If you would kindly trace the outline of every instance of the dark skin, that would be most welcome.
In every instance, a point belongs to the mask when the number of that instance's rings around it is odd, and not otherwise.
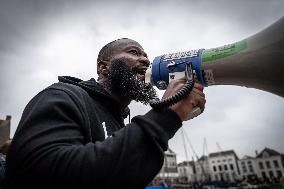
[[[109,91],[112,96],[120,103],[123,109],[130,104],[131,100],[124,96],[121,96],[112,92],[110,92],[106,76],[109,72],[110,65],[113,60],[118,59],[122,60],[124,62],[129,66],[132,68],[133,67],[137,66],[146,71],[150,64],[150,62],[148,59],[147,55],[144,51],[141,45],[134,41],[127,39],[123,39],[125,40],[121,40],[119,45],[114,50],[113,54],[108,61],[103,61],[99,62],[97,66],[98,68],[98,72],[101,77],[99,81],[99,83],[103,85],[106,90]],[[138,76],[141,80],[145,80],[143,75],[138,75]]]
[[[138,66],[139,73],[137,76],[139,79],[144,80],[144,75],[146,70],[149,66],[150,62],[144,50],[140,44],[130,39],[123,39],[119,41],[119,44],[115,48],[111,57],[107,60],[98,62],[97,67],[100,78],[99,82],[121,105],[122,110],[129,105],[132,99],[121,95],[110,92],[107,77],[109,70],[111,62],[116,59],[119,59],[126,63],[129,67],[133,68],[133,67],[137,68]],[[205,95],[203,92],[203,86],[197,82],[195,82],[194,87],[191,93],[185,98],[179,102],[169,107],[171,109],[177,113],[181,120],[185,121],[195,106],[199,107],[203,113],[205,106],[206,101],[205,99]],[[163,96],[163,99],[169,97],[173,95],[182,88],[186,81],[185,79],[180,79],[176,80],[173,80],[169,85]]]

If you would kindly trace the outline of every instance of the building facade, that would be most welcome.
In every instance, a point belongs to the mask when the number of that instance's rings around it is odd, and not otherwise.
[[[280,179],[284,174],[283,159],[283,155],[272,149],[266,148],[259,154],[257,154],[256,158],[255,158],[257,170],[257,174],[258,178],[267,179],[273,179],[277,178]]]
[[[165,153],[163,166],[162,167],[157,177],[163,181],[172,183],[177,182],[179,176],[178,171],[177,161],[176,157],[176,153],[175,153],[170,149],[168,149]]]
[[[0,118],[0,146],[2,146],[6,141],[10,139],[10,130],[11,120],[11,116],[7,115],[5,120],[1,120]]]
[[[238,164],[238,158],[236,154],[233,150],[228,150],[230,151],[223,151],[209,154],[209,171],[211,176],[211,180],[214,181],[218,181],[235,182],[238,178],[239,180],[240,174]]]
[[[203,156],[196,161],[185,161],[177,164],[176,154],[170,149],[165,152],[165,158],[163,166],[156,178],[160,183],[162,182],[166,183],[170,186],[177,186],[177,188],[183,188],[195,186],[197,184],[211,183],[215,181],[229,183],[233,184],[243,182],[247,182],[252,181],[256,183],[276,183],[284,179],[284,155],[272,149],[266,148],[259,153],[257,153],[255,157],[245,156],[240,160],[234,151],[234,150],[223,151],[219,152],[211,153],[207,156]]]
[[[184,183],[191,183],[196,181],[196,173],[195,168],[194,161],[186,161],[179,163],[178,166],[179,182]]]
[[[196,174],[196,181],[199,182],[206,182],[211,180],[210,171],[209,163],[209,159],[208,156],[203,156],[197,160],[195,164]]]
[[[238,161],[238,163],[240,170],[240,175],[241,175],[243,179],[249,179],[257,176],[259,172],[257,166],[257,162],[255,158],[248,156],[244,156],[243,158]]]

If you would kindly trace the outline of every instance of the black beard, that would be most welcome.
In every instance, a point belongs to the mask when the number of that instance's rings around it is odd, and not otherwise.
[[[121,60],[115,60],[111,63],[110,70],[108,75],[108,79],[110,86],[110,91],[115,93],[121,96],[126,97],[131,100],[136,100],[134,101],[140,102],[146,105],[152,100],[158,97],[155,90],[151,84],[149,83],[145,83],[139,79],[133,70]]]

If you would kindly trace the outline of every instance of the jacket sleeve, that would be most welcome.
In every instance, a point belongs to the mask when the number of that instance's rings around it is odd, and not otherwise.
[[[149,111],[146,115],[133,117],[132,122],[103,141],[95,141],[86,143],[84,137],[82,130],[82,125],[86,124],[82,107],[71,95],[63,91],[54,89],[49,89],[42,92],[38,95],[29,103],[25,109],[21,120],[14,137],[8,157],[7,166],[8,174],[10,185],[20,184],[25,185],[36,184],[37,182],[72,188],[76,186],[89,186],[109,188],[121,186],[133,185],[136,188],[145,187],[154,177],[159,171],[163,163],[163,152],[167,149],[168,141],[175,133],[182,124],[178,116],[172,111],[168,109],[159,112],[153,110]]]

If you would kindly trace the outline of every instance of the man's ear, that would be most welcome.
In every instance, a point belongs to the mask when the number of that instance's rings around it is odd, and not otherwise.
[[[109,72],[109,67],[110,63],[106,61],[101,61],[97,63],[97,74],[100,75],[106,76]]]

